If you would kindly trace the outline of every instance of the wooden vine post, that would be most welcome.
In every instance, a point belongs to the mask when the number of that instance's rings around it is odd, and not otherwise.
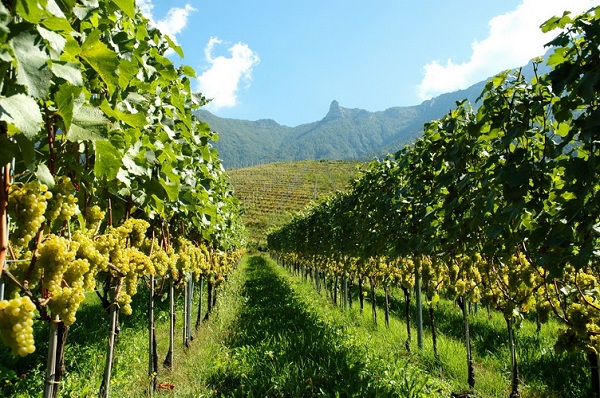
[[[1,281],[2,273],[8,252],[8,211],[7,213],[8,205],[8,192],[10,185],[10,163],[8,163],[2,167],[0,178],[0,279]],[[2,299],[1,295],[0,299]]]

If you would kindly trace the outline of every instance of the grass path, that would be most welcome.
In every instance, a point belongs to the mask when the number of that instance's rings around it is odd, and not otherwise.
[[[392,396],[419,396],[415,392],[427,390],[426,382],[406,379],[413,374],[403,367],[395,367],[395,375],[400,377],[390,383],[389,370],[382,362],[370,359],[366,350],[347,334],[342,325],[322,319],[314,310],[314,299],[312,305],[306,301],[307,293],[314,293],[309,285],[292,284],[281,269],[272,261],[260,256],[254,256],[247,259],[246,280],[242,293],[245,302],[236,322],[232,325],[234,333],[226,344],[230,349],[227,360],[220,365],[207,382],[220,396],[271,397],[359,396],[363,397]]]
[[[276,396],[335,396],[335,391],[342,395],[360,392],[365,386],[358,383],[364,370],[357,357],[345,349],[338,334],[322,322],[299,301],[289,284],[277,274],[272,264],[263,257],[255,256],[248,259],[246,272],[247,278],[242,291],[245,304],[233,329],[238,331],[228,344],[232,350],[230,361],[226,363],[211,377],[210,382],[224,396],[253,396],[257,397]]]

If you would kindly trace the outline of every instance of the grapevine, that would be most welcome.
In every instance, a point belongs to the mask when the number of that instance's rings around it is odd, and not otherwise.
[[[111,312],[113,344],[117,305],[125,314],[134,311],[131,304],[141,278],[150,275],[180,278],[179,254],[169,243],[173,234],[205,245],[186,244],[186,259],[180,263],[182,269],[195,271],[196,277],[213,272],[227,272],[230,268],[208,262],[207,250],[237,251],[244,243],[239,208],[217,153],[210,143],[217,135],[192,114],[207,100],[192,90],[193,69],[186,66],[176,67],[165,55],[172,50],[183,56],[180,47],[150,24],[133,1],[92,1],[83,6],[51,1],[42,3],[26,0],[8,6],[0,2],[0,35],[5,44],[0,51],[1,86],[0,137],[3,143],[2,160],[12,165],[10,174],[3,167],[2,202],[11,218],[10,231],[0,222],[0,237],[10,236],[10,245],[1,244],[12,261],[5,268],[10,280],[6,290],[13,295],[25,290],[27,298],[11,299],[0,312],[2,330],[13,328],[28,332],[18,335],[22,345],[16,346],[12,337],[2,340],[21,356],[31,352],[31,295],[51,333],[44,397],[55,397],[61,374],[63,356],[54,342],[66,339],[66,331],[75,321],[78,308],[88,293],[96,291]],[[114,348],[111,344],[101,394],[107,397]],[[162,245],[146,244],[149,236],[163,235]]]

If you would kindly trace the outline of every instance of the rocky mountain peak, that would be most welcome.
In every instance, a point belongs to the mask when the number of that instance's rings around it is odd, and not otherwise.
[[[333,100],[331,104],[328,112],[324,119],[325,120],[333,120],[343,118],[344,116],[343,108],[340,106],[338,101],[337,100]]]

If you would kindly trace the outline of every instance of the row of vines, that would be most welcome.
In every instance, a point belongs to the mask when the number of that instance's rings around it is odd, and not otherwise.
[[[35,351],[34,328],[47,328],[49,335],[44,397],[56,397],[64,370],[64,352],[68,329],[76,320],[78,308],[88,294],[96,294],[110,315],[107,355],[100,396],[109,396],[111,370],[119,327],[118,314],[132,314],[132,297],[143,282],[150,290],[150,303],[141,310],[149,313],[149,393],[156,387],[157,358],[153,321],[153,300],[161,294],[160,288],[169,289],[171,304],[177,288],[185,295],[185,339],[191,340],[191,312],[194,280],[208,281],[209,307],[214,301],[214,291],[238,261],[245,239],[238,205],[212,142],[218,136],[192,114],[208,100],[192,91],[193,68],[174,65],[168,56],[182,53],[180,46],[151,26],[132,0],[2,0],[0,6],[0,337],[15,355],[26,356]],[[165,364],[173,367],[172,340]]]
[[[600,267],[600,93],[600,6],[578,16],[567,13],[542,24],[542,31],[561,30],[549,44],[552,51],[547,61],[551,71],[545,74],[538,73],[539,60],[533,65],[533,78],[527,79],[521,70],[504,72],[489,80],[479,100],[480,106],[475,110],[463,101],[444,117],[424,125],[423,136],[415,144],[370,165],[353,184],[350,192],[338,195],[298,216],[290,223],[268,236],[269,249],[282,259],[305,268],[315,275],[356,281],[382,287],[401,286],[408,301],[413,291],[419,308],[421,299],[432,308],[441,295],[456,300],[463,311],[469,386],[474,387],[475,377],[470,345],[468,307],[473,302],[501,310],[507,323],[509,346],[512,358],[511,397],[520,396],[518,370],[514,347],[514,331],[527,313],[533,313],[540,325],[553,316],[565,325],[554,346],[557,352],[571,350],[585,353],[590,363],[593,396],[600,396],[598,357],[600,350]]]

